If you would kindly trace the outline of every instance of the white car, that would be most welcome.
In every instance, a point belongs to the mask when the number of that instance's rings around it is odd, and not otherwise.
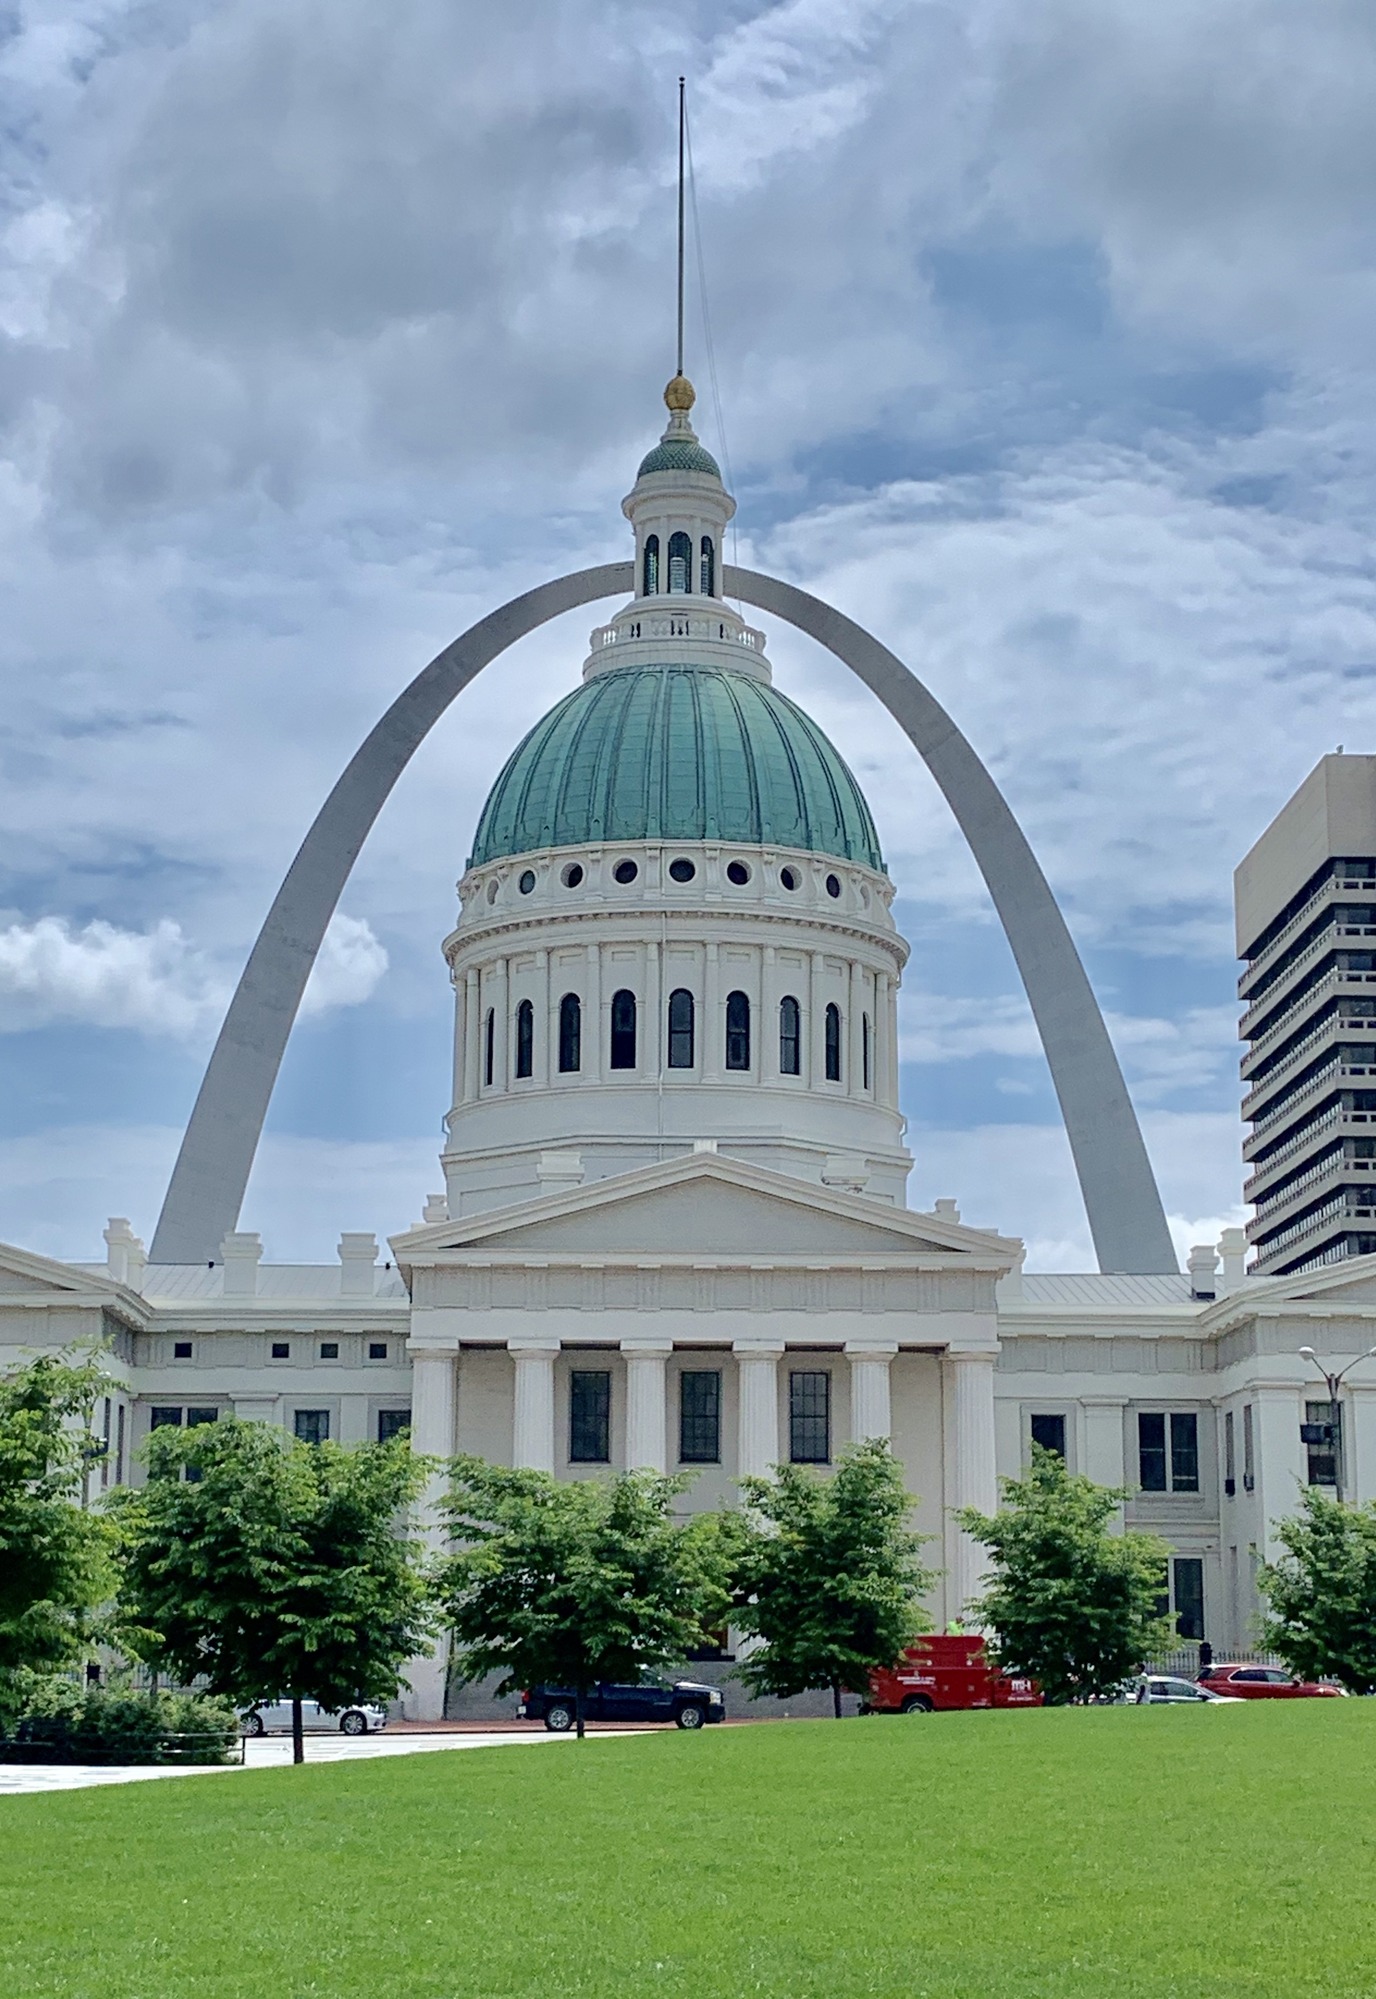
[[[1180,1677],[1157,1675],[1143,1675],[1137,1684],[1135,1699],[1140,1704],[1228,1703],[1240,1704],[1237,1696],[1221,1695],[1195,1682]]]
[[[316,1701],[302,1700],[303,1728],[307,1731],[340,1732],[347,1735],[360,1735],[386,1727],[387,1710],[368,1703],[357,1703],[338,1710],[325,1709]],[[261,1702],[241,1714],[241,1724],[245,1735],[259,1736],[272,1731],[291,1731],[293,1723],[291,1698],[287,1697]]]

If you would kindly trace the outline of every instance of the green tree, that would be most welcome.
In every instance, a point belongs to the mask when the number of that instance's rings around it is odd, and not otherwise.
[[[583,1737],[586,1693],[601,1680],[634,1680],[641,1671],[680,1660],[702,1641],[703,1630],[722,1620],[729,1605],[727,1564],[712,1517],[677,1524],[670,1509],[685,1483],[645,1471],[562,1483],[539,1471],[501,1468],[474,1457],[454,1460],[452,1486],[444,1508],[457,1549],[443,1564],[440,1592],[456,1641],[460,1672],[469,1679],[500,1671],[500,1694],[547,1682],[574,1690],[577,1734]]]
[[[778,1466],[774,1478],[746,1477],[739,1482],[753,1532],[737,1552],[738,1626],[762,1641],[739,1666],[740,1677],[756,1692],[785,1696],[811,1689],[831,1689],[836,1716],[840,1717],[842,1689],[864,1687],[870,1670],[892,1666],[912,1639],[931,1626],[919,1602],[936,1578],[919,1560],[924,1538],[910,1529],[913,1497],[904,1490],[901,1469],[886,1441],[872,1440],[844,1450],[830,1478],[796,1465]]]
[[[1376,1505],[1349,1506],[1311,1486],[1302,1494],[1300,1515],[1281,1521],[1276,1532],[1287,1552],[1277,1563],[1263,1566],[1257,1580],[1267,1603],[1263,1637],[1292,1671],[1304,1678],[1333,1677],[1355,1694],[1376,1692]]]
[[[405,1528],[405,1510],[420,1490],[426,1471],[403,1438],[350,1448],[298,1443],[267,1424],[229,1420],[184,1430],[169,1426],[153,1432],[146,1448],[149,1482],[113,1497],[123,1559],[122,1626],[129,1650],[186,1684],[204,1674],[210,1690],[244,1706],[289,1693],[293,1703],[294,1759],[304,1759],[301,1701],[309,1697],[331,1710],[359,1700],[390,1701],[402,1683],[404,1662],[420,1649],[432,1630],[429,1588],[421,1545]]]
[[[993,1580],[966,1615],[993,1633],[996,1656],[1004,1670],[1036,1678],[1049,1705],[1106,1696],[1169,1643],[1170,1626],[1160,1607],[1166,1591],[1167,1546],[1159,1537],[1138,1532],[1111,1533],[1109,1523],[1128,1490],[1100,1487],[1086,1477],[1070,1473],[1059,1453],[1033,1446],[1031,1467],[1023,1480],[1001,1480],[1003,1505],[994,1518],[966,1508],[958,1516],[963,1529],[990,1549],[994,1558]]]
[[[114,1590],[107,1523],[84,1505],[89,1468],[100,1449],[91,1435],[90,1418],[97,1395],[111,1386],[97,1355],[80,1353],[39,1358],[0,1378],[0,1699],[24,1671],[50,1671],[79,1659],[92,1643],[95,1613]]]

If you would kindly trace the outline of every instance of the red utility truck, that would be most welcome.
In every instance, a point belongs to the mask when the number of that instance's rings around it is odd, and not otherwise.
[[[1036,1706],[1042,1704],[1042,1694],[1033,1679],[1006,1676],[988,1663],[983,1637],[967,1635],[936,1635],[917,1640],[894,1668],[871,1673],[866,1711],[876,1713],[923,1714],[939,1711]]]

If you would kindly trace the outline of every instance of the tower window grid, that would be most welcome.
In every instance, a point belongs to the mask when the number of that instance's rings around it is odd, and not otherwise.
[[[721,1374],[719,1370],[685,1370],[680,1376],[680,1423],[679,1458],[681,1463],[712,1464],[720,1462],[721,1404]]]
[[[610,1424],[611,1376],[608,1370],[573,1370],[570,1375],[569,1459],[571,1463],[606,1463],[610,1461]]]
[[[830,1462],[830,1372],[823,1370],[791,1371],[789,1379],[789,1426],[790,1462],[804,1464],[825,1464]]]

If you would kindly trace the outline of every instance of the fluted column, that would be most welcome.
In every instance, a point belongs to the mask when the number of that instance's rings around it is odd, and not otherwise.
[[[732,1343],[738,1369],[738,1475],[763,1475],[779,1460],[778,1387],[778,1365],[784,1350],[782,1346],[749,1341]]]
[[[464,1023],[462,1101],[471,1103],[478,1095],[479,1055],[481,1025],[480,1010],[480,983],[477,968],[470,968],[465,975],[464,988]]]
[[[647,1469],[664,1473],[668,1466],[667,1385],[667,1364],[673,1341],[630,1338],[620,1342],[626,1370],[626,1461],[628,1470]]]
[[[555,1460],[555,1420],[554,1367],[560,1344],[557,1339],[508,1341],[515,1368],[513,1440],[513,1466],[553,1473]]]
[[[411,1448],[419,1455],[445,1460],[453,1455],[455,1448],[457,1353],[451,1350],[413,1350],[410,1355],[412,1367],[411,1418]],[[430,1650],[407,1663],[409,1692],[402,1704],[409,1720],[436,1720],[443,1719],[449,1643],[443,1635]],[[433,1551],[444,1546],[445,1532],[439,1505],[446,1492],[447,1476],[443,1469],[431,1473],[416,1506],[416,1522],[420,1535]]]
[[[890,1440],[892,1429],[890,1383],[890,1366],[898,1351],[897,1342],[874,1342],[857,1341],[846,1343],[844,1351],[850,1363],[851,1413],[852,1441],[859,1443],[875,1438]]]
[[[954,1461],[948,1486],[956,1509],[969,1506],[991,1515],[997,1506],[994,1401],[995,1348],[950,1349],[948,1359],[953,1395],[953,1425]],[[951,1608],[958,1617],[968,1602],[980,1592],[988,1560],[983,1547],[962,1530],[956,1530],[955,1601]]]

